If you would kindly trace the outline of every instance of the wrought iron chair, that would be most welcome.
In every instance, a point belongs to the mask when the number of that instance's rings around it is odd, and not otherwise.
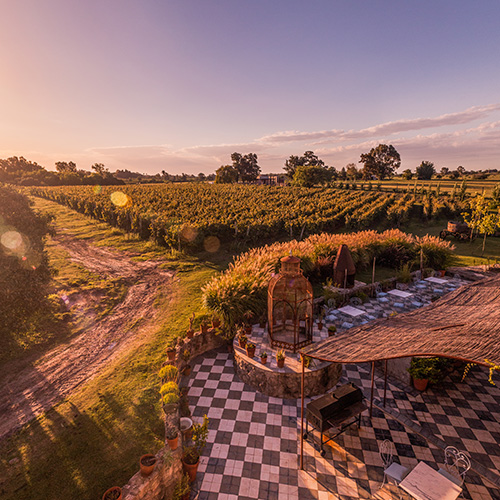
[[[385,440],[379,444],[379,452],[383,463],[384,471],[384,479],[380,489],[385,485],[386,479],[388,482],[392,479],[397,486],[406,476],[410,472],[409,468],[405,467],[394,461],[395,446],[393,442],[389,440]],[[398,490],[400,497],[401,499],[401,492]]]
[[[445,450],[444,467],[439,469],[439,473],[460,487],[462,487],[467,472],[471,466],[470,458],[463,452],[452,446],[448,446]]]

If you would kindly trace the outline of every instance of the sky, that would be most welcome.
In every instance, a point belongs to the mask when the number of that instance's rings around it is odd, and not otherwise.
[[[93,163],[104,163],[110,170],[123,169],[146,173],[212,173],[222,164],[229,164],[231,152],[256,153],[263,173],[281,172],[286,158],[312,150],[329,165],[340,169],[380,143],[393,144],[401,155],[402,169],[414,169],[424,160],[435,162],[436,168],[464,166],[468,170],[500,168],[500,4],[497,0],[404,0],[35,0],[0,0],[0,159],[19,155],[53,170],[55,161],[73,161],[88,171]]]

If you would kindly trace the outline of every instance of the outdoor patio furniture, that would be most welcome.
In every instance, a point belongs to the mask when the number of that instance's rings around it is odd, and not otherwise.
[[[452,446],[448,446],[445,450],[444,468],[440,468],[438,472],[448,479],[455,483],[458,486],[462,486],[467,472],[471,466],[470,458],[463,452]]]
[[[446,477],[428,465],[424,462],[419,462],[415,468],[399,483],[399,487],[411,495],[418,500],[456,500],[462,491],[462,488]]]
[[[386,481],[391,479],[398,485],[406,476],[409,473],[410,469],[401,465],[394,461],[395,446],[393,442],[389,440],[385,440],[379,444],[379,452],[383,463],[384,471],[384,479],[380,488],[383,488]]]

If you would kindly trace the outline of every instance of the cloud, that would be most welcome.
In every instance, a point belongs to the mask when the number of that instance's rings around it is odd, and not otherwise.
[[[447,126],[453,126],[466,124],[485,117],[496,111],[500,110],[500,103],[481,106],[472,107],[460,112],[445,114],[435,117],[427,118],[406,119],[383,123],[375,126],[359,130],[344,131],[339,129],[310,132],[301,132],[295,131],[279,132],[260,138],[259,141],[266,143],[278,143],[312,141],[321,141],[315,144],[331,142],[335,140],[344,141],[363,138],[377,137],[411,131],[416,131],[431,128]]]

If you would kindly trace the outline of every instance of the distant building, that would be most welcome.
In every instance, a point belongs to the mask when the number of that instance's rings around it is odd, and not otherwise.
[[[260,185],[281,186],[285,184],[286,174],[261,174],[257,177],[256,184]]]

